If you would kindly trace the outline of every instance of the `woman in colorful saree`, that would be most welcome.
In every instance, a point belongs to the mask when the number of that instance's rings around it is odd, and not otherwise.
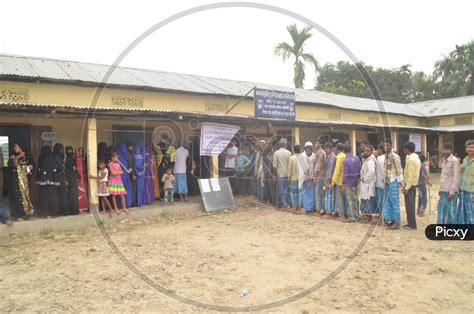
[[[32,171],[34,167],[32,155],[25,152],[22,146],[18,144],[13,144],[13,152],[8,162],[9,173],[8,184],[9,184],[8,191],[10,202],[11,216],[14,218],[28,218],[34,214],[34,208],[31,199],[31,183]]]
[[[79,181],[77,182],[78,196],[78,207],[80,213],[87,211],[89,206],[87,193],[88,189],[88,185],[87,166],[84,150],[82,147],[78,147],[75,152],[76,168],[79,175]]]

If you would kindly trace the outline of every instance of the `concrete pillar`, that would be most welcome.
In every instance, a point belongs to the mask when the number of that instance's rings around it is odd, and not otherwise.
[[[421,151],[424,156],[427,157],[428,148],[427,139],[427,135],[426,133],[422,133],[421,138]]]
[[[211,177],[214,178],[219,178],[218,160],[218,156],[212,156],[211,159]]]
[[[397,130],[393,130],[392,128],[391,135],[392,144],[392,148],[397,154],[398,152],[398,134]]]
[[[352,146],[352,152],[355,156],[357,147],[356,135],[356,131],[354,128],[351,133],[351,137],[350,141]]]
[[[92,204],[98,205],[99,202],[96,194],[97,186],[97,180],[92,178],[91,176],[97,177],[97,123],[95,118],[88,118],[86,124],[87,150],[87,159],[89,182],[89,196],[90,208],[93,208]]]
[[[293,130],[293,136],[295,140],[294,145],[300,145],[300,128],[298,127],[294,127]]]
[[[436,166],[439,168],[443,167],[442,166],[442,150],[444,143],[444,136],[443,134],[439,134],[438,137],[438,150],[437,161],[438,161]]]

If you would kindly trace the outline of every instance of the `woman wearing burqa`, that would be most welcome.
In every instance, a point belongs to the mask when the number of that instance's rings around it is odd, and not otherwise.
[[[60,184],[58,189],[58,193],[60,214],[65,215],[69,215],[68,191],[68,183],[66,179],[65,157],[64,148],[63,144],[58,143],[53,146],[53,156],[57,170],[57,180]]]
[[[197,180],[196,173],[195,175],[196,169],[196,165],[193,154],[192,143],[188,142],[186,146],[186,147],[190,152],[190,153],[186,161],[186,173],[188,190],[188,194],[193,196],[199,194],[199,190]]]
[[[109,159],[107,151],[107,144],[104,142],[100,142],[98,145],[98,152],[97,150],[98,159],[96,160],[102,160],[108,163]]]
[[[106,154],[106,159],[105,159],[107,163],[111,160],[112,155],[115,151],[115,150],[114,146],[110,145],[107,147]]]
[[[76,165],[76,161],[73,148],[70,146],[65,147],[66,155],[65,168],[66,176],[66,180],[68,183],[68,194],[69,210],[68,215],[74,215],[79,214],[78,199],[78,188],[77,184],[80,177],[77,171]]]
[[[125,196],[126,204],[126,208],[132,207],[133,201],[133,191],[131,183],[130,173],[132,172],[132,169],[128,167],[129,156],[128,149],[126,144],[119,144],[117,148],[117,152],[119,157],[119,163],[123,171],[123,173],[121,177],[122,181],[127,193]]]
[[[146,191],[145,182],[145,149],[143,143],[138,143],[134,148],[133,152],[135,169],[136,173],[136,183],[137,187],[136,188],[137,194],[136,198],[137,202],[137,206],[140,207],[147,203]]]
[[[87,165],[84,150],[81,146],[76,149],[75,156],[76,166],[77,172],[79,176],[79,181],[77,182],[78,204],[79,212],[83,212],[87,211],[89,206],[87,193],[88,187],[88,182]]]
[[[157,176],[156,172],[154,172],[153,155],[154,154],[153,150],[153,146],[149,144],[149,145],[146,146],[145,159],[145,176],[146,198],[146,204],[150,204],[154,201],[155,195],[154,180]]]
[[[31,184],[32,170],[34,169],[34,165],[32,156],[24,151],[21,145],[17,144],[13,144],[13,153],[10,157],[8,163],[8,193],[10,201],[11,218],[29,218],[34,212],[34,208],[31,199]]]
[[[60,216],[59,199],[59,189],[60,183],[57,179],[57,167],[53,155],[52,150],[50,146],[43,146],[41,149],[41,153],[38,160],[38,164],[36,174],[36,183],[38,186],[38,201],[36,213],[39,217],[54,216]]]

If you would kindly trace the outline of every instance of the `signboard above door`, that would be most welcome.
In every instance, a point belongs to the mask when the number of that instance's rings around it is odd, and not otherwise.
[[[52,141],[56,139],[56,132],[42,132],[41,135],[41,139],[44,141]]]
[[[295,92],[285,92],[265,89],[255,88],[254,92],[255,112],[255,117],[272,118],[292,120],[295,120],[296,116],[295,109]]]

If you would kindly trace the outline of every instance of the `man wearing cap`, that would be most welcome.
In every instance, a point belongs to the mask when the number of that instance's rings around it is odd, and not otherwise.
[[[309,141],[305,143],[305,152],[300,155],[305,155],[305,164],[302,170],[304,177],[304,181],[301,186],[301,198],[300,205],[301,203],[305,213],[309,213],[315,211],[314,202],[314,185],[313,181],[314,175],[314,169],[315,157],[313,153],[313,144]]]
[[[287,140],[282,138],[278,143],[279,148],[274,154],[273,163],[273,167],[276,169],[278,178],[277,185],[277,192],[278,190],[277,199],[277,208],[282,208],[286,209],[288,206],[288,167],[289,161],[291,154],[287,149]]]

